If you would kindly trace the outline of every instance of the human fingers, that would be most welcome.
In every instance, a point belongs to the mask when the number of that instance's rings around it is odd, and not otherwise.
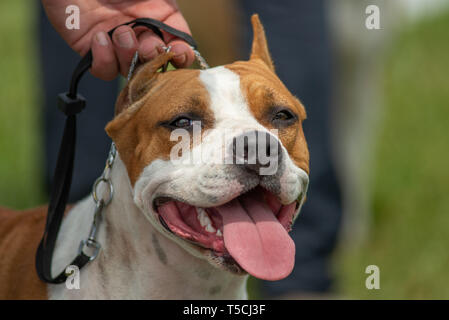
[[[138,42],[134,31],[131,27],[127,26],[121,26],[115,30],[112,35],[112,40],[115,51],[115,54],[118,60],[119,71],[123,76],[127,75],[132,59],[135,53],[138,49]]]
[[[137,38],[139,43],[138,52],[139,50],[139,57],[144,61],[148,61],[154,58],[161,53],[161,47],[166,46],[162,39],[158,36],[151,30],[146,30],[139,34]]]
[[[164,39],[168,46],[172,46],[171,50],[175,55],[172,61],[177,68],[186,67],[190,66],[194,60],[194,54],[192,50],[188,44],[184,41],[168,33],[164,33]],[[178,11],[172,15],[167,18],[164,22],[174,28],[189,34],[191,34],[190,30],[187,23],[181,13]]]
[[[113,79],[117,76],[118,72],[118,63],[117,58],[115,54],[113,45],[111,40],[105,31],[101,31],[96,33],[92,40],[91,48],[93,57],[92,66],[90,72],[96,77],[108,81]]]

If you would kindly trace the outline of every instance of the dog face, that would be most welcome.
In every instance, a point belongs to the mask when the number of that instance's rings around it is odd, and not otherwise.
[[[247,272],[262,279],[277,280],[286,277],[293,269],[295,248],[288,232],[304,201],[308,183],[309,155],[302,128],[305,112],[304,107],[285,87],[275,74],[267,46],[263,29],[257,16],[252,16],[254,39],[250,60],[204,70],[180,70],[158,73],[158,69],[172,57],[170,53],[162,55],[139,68],[118,99],[115,119],[108,124],[106,131],[115,142],[119,153],[126,166],[134,194],[135,202],[155,228],[194,255],[228,271],[240,274]]]

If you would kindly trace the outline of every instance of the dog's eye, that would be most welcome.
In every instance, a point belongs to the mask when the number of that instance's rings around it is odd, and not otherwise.
[[[289,109],[283,108],[281,109],[276,111],[273,116],[272,119],[272,123],[276,126],[287,126],[293,123],[297,120],[297,116],[291,111]]]
[[[193,120],[186,117],[181,117],[176,119],[171,122],[170,121],[170,126],[178,128],[187,128],[193,125]]]
[[[275,114],[274,118],[273,116],[273,121],[278,120],[279,120],[283,121],[288,120],[293,118],[293,116],[290,112],[286,110],[283,110]]]
[[[171,119],[159,122],[159,125],[169,130],[182,129],[189,130],[193,129],[194,125],[198,122],[199,125],[203,126],[202,121],[204,120],[203,119],[200,114],[199,114],[192,112],[184,112],[186,113],[181,113],[174,116]]]

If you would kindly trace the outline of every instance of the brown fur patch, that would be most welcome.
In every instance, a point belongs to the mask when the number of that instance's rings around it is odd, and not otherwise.
[[[0,208],[0,299],[47,299],[47,285],[38,278],[35,268],[35,254],[44,230],[47,208],[46,206],[20,212],[11,210],[4,208]]]
[[[182,113],[194,113],[200,117],[204,130],[210,128],[214,121],[212,112],[208,107],[208,95],[206,90],[200,82],[198,70],[176,70],[154,75],[147,92],[142,99],[125,110],[107,125],[106,130],[108,134],[115,142],[120,155],[126,166],[132,185],[136,182],[144,167],[156,159],[168,159],[172,148],[179,141],[170,141],[170,131],[164,124]]]
[[[251,54],[250,58],[253,60],[259,59],[266,64],[266,65],[270,70],[274,71],[274,67],[268,48],[266,37],[262,23],[261,23],[257,14],[253,14],[251,18],[252,25],[253,31],[253,38]]]
[[[295,164],[302,169],[309,173],[309,154],[306,141],[303,133],[302,122],[306,117],[305,109],[298,99],[294,97],[271,69],[264,63],[260,59],[246,61],[240,61],[225,66],[240,76],[240,81],[241,89],[249,105],[250,111],[258,121],[268,129],[276,129],[269,120],[267,116],[268,110],[272,107],[281,106],[290,108],[298,117],[298,122],[288,127],[278,129],[279,137]]]

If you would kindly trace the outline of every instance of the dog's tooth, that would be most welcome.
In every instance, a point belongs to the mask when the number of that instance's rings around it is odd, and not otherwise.
[[[206,231],[211,233],[215,233],[216,229],[215,231],[215,227],[214,229],[211,224],[207,224],[205,228]]]
[[[217,236],[222,237],[222,232],[218,229],[216,233]]]
[[[206,211],[202,208],[197,208],[197,217],[199,221],[201,226],[208,232],[213,233],[216,231],[214,227],[212,226],[211,221]]]

